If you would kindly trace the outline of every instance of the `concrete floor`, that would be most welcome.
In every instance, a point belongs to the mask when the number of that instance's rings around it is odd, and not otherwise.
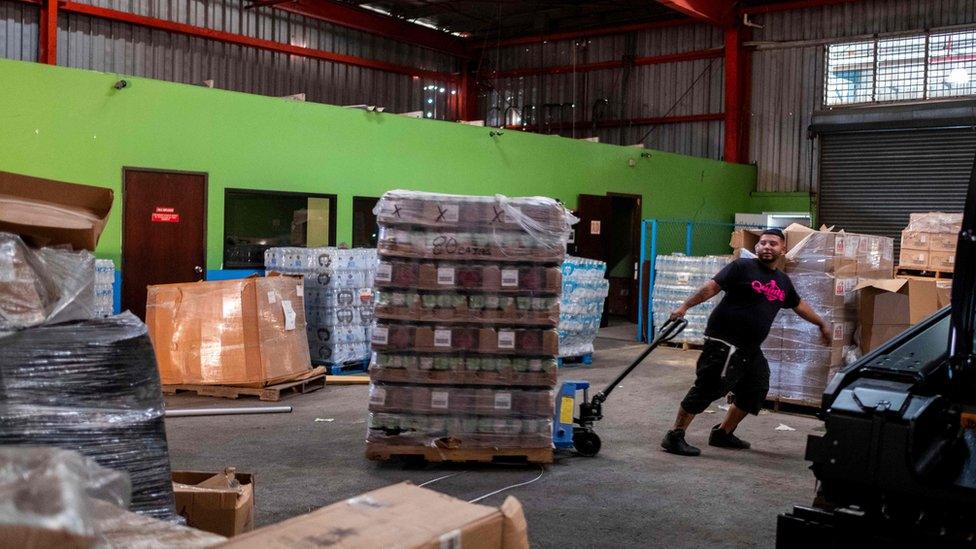
[[[737,433],[754,444],[751,451],[729,451],[706,446],[708,428],[719,422],[722,413],[715,404],[692,425],[688,439],[704,449],[701,458],[682,458],[662,452],[658,443],[672,421],[675,408],[692,380],[697,352],[660,348],[626,379],[605,406],[606,417],[598,426],[604,448],[597,458],[565,456],[547,468],[539,481],[483,500],[483,504],[499,505],[509,493],[524,504],[534,547],[774,547],[776,514],[813,499],[814,479],[802,457],[807,434],[822,429],[815,418],[769,413],[745,420]],[[292,414],[169,419],[167,425],[172,465],[175,470],[219,470],[228,464],[256,475],[257,524],[270,524],[373,489],[408,479],[417,484],[451,473],[464,472],[428,486],[466,501],[502,487],[532,479],[540,473],[540,466],[499,467],[431,466],[410,469],[400,465],[370,462],[363,458],[367,390],[365,386],[332,386],[314,393],[292,397],[281,403],[295,406]],[[561,369],[560,378],[580,378],[607,384],[643,347],[617,339],[599,339],[592,366]],[[168,407],[256,405],[255,399],[231,401],[179,395],[167,397]],[[783,423],[796,431],[775,431]]]

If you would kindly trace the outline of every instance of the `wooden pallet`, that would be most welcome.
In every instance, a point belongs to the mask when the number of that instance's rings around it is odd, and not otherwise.
[[[903,278],[931,279],[940,280],[951,280],[953,276],[953,272],[949,271],[922,269],[916,269],[904,267],[896,267],[895,273],[896,277]]]
[[[344,374],[339,376],[327,375],[326,378],[326,385],[368,385],[371,381],[369,375],[356,375]]]
[[[375,461],[387,461],[397,458],[420,458],[430,463],[447,462],[509,463],[515,462],[528,463],[551,463],[553,459],[553,450],[549,448],[523,448],[519,449],[479,448],[444,448],[414,445],[395,445],[367,443],[366,458]]]
[[[326,384],[326,377],[323,373],[306,379],[263,387],[240,387],[216,385],[195,385],[191,384],[171,385],[164,385],[162,389],[164,394],[176,394],[180,392],[193,392],[200,396],[206,396],[235,399],[245,396],[256,396],[262,401],[270,401],[275,402],[290,394],[305,394],[324,388]]]
[[[815,416],[822,410],[819,403],[797,401],[789,400],[776,399],[774,400],[768,400],[764,401],[763,408],[780,413],[807,416]]]
[[[680,349],[685,351],[692,350],[700,350],[704,347],[701,344],[685,342],[678,343],[676,342],[664,342],[663,345],[672,348]]]

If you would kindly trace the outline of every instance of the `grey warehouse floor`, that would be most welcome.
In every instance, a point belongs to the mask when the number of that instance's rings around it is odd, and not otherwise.
[[[541,480],[488,498],[481,503],[498,506],[510,493],[524,504],[533,547],[774,547],[776,515],[797,503],[811,503],[815,482],[803,459],[807,434],[820,431],[820,422],[812,418],[766,412],[746,419],[737,433],[753,443],[753,451],[720,450],[706,445],[708,430],[725,413],[714,405],[691,426],[688,441],[703,448],[701,458],[682,458],[662,452],[659,440],[672,421],[676,405],[692,381],[697,351],[657,350],[615,391],[605,407],[606,418],[597,426],[604,446],[598,458],[563,457],[547,467]],[[264,526],[376,488],[406,480],[418,484],[451,473],[463,473],[433,483],[428,487],[465,500],[538,476],[540,466],[431,466],[410,469],[398,464],[369,462],[363,458],[367,386],[331,386],[319,391],[282,400],[295,408],[292,414],[175,418],[166,421],[173,469],[217,471],[228,465],[256,475],[256,521]],[[620,339],[599,338],[592,366],[561,369],[559,379],[582,378],[601,387],[640,353],[642,347]],[[226,400],[180,395],[166,397],[168,407],[236,406],[257,405],[256,399]],[[775,430],[782,423],[796,430]]]

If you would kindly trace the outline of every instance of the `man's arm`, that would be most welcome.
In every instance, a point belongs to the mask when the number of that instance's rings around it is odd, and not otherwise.
[[[794,308],[795,313],[805,320],[819,327],[821,334],[821,339],[824,345],[830,345],[832,338],[831,331],[829,325],[811,308],[807,302],[801,300],[798,306]]]
[[[670,318],[672,320],[683,317],[689,309],[717,295],[721,290],[719,284],[713,280],[708,280],[697,292],[691,296],[679,307],[671,313]]]

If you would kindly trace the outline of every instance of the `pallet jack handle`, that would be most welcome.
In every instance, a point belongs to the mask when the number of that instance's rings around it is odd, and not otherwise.
[[[623,379],[628,375],[652,352],[662,343],[670,341],[682,332],[688,326],[688,321],[682,317],[675,319],[670,319],[664,323],[646,349],[621,373],[602,391],[598,393],[592,398],[591,405],[598,407],[604,403],[614,388],[618,386]]]

